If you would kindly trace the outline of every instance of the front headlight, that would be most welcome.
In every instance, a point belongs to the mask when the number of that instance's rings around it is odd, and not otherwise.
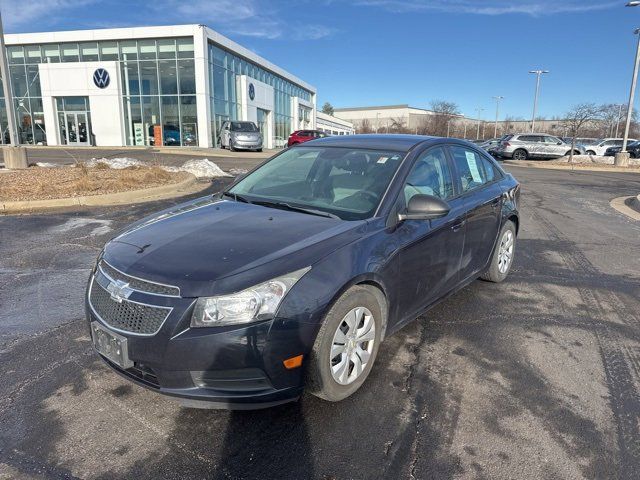
[[[288,292],[303,275],[309,271],[311,267],[306,268],[281,276],[239,292],[227,295],[212,297],[202,297],[197,300],[191,319],[191,327],[207,327],[249,323],[265,319],[272,318],[282,300]]]

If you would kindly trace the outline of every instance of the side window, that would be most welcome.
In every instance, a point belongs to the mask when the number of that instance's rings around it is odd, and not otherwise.
[[[483,156],[481,156],[482,163],[486,178],[486,182],[489,183],[499,179],[503,176],[495,166],[492,161]]]
[[[405,182],[404,191],[405,200],[407,204],[414,195],[421,194],[425,194],[435,196],[442,199],[446,199],[452,197],[454,193],[452,177],[444,150],[441,146],[423,153],[414,165]]]
[[[451,145],[450,148],[456,167],[463,193],[470,191],[487,183],[487,178],[482,165],[482,158],[478,153],[464,147]]]

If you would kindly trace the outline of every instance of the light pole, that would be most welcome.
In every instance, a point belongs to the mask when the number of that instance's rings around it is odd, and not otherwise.
[[[496,114],[495,121],[494,138],[497,138],[498,123],[499,113],[499,107],[500,101],[505,98],[502,96],[496,96],[492,97],[496,100]]]
[[[0,74],[2,77],[2,85],[5,102],[10,140],[10,146],[4,148],[4,158],[5,168],[26,168],[28,166],[25,149],[19,146],[17,135],[15,115],[15,111],[13,107],[13,99],[9,81],[9,71],[6,56],[6,51],[4,41],[4,34],[2,24],[2,18],[0,12]]]
[[[613,138],[618,138],[619,130],[619,126],[622,114],[622,110],[623,104],[619,104],[619,110],[618,115],[616,121],[615,133],[615,137]]]
[[[540,82],[541,74],[545,74],[550,72],[546,70],[533,70],[528,72],[531,74],[536,74],[536,85],[533,110],[531,132],[535,132],[535,119],[537,112],[537,106],[539,94]]]
[[[640,29],[636,29],[633,34],[638,37],[638,41],[636,49],[636,54],[634,66],[627,110],[627,115],[623,140],[622,150],[616,155],[614,161],[615,165],[625,166],[628,165],[629,156],[627,149],[629,131],[633,113],[633,108],[635,92],[638,74],[638,68],[640,60]],[[640,1],[635,1],[627,3],[627,7],[634,7],[640,5]]]
[[[477,136],[476,140],[479,140],[480,136],[480,129],[481,119],[481,115],[484,110],[484,108],[478,108],[476,109],[478,121],[477,126]]]

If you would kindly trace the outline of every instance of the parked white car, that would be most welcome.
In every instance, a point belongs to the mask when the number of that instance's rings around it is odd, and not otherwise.
[[[588,144],[583,144],[587,155],[592,155],[603,156],[608,148],[613,147],[621,147],[623,143],[623,138],[606,138],[599,141],[599,143]],[[637,140],[629,138],[628,142],[631,143]]]

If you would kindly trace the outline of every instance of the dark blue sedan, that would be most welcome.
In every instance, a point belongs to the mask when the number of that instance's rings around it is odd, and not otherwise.
[[[319,139],[287,149],[250,172],[221,194],[192,201],[141,220],[107,243],[98,260],[87,287],[86,306],[94,347],[110,367],[136,383],[177,398],[188,407],[260,408],[298,399],[304,389],[329,401],[343,400],[361,387],[373,367],[382,341],[442,299],[480,277],[497,283],[505,279],[512,265],[519,226],[519,183],[485,152],[467,141],[416,136],[359,135]]]

